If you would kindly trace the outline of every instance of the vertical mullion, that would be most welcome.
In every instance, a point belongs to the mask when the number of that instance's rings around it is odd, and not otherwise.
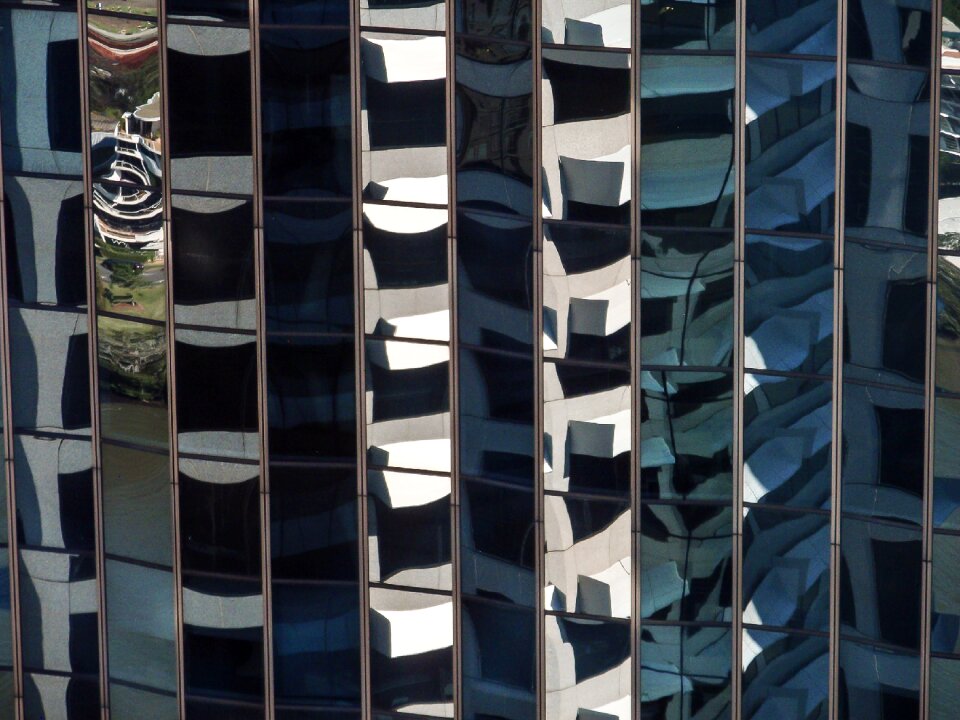
[[[354,345],[357,498],[358,542],[358,567],[360,674],[360,720],[370,720],[372,716],[370,653],[369,543],[368,538],[366,408],[365,356],[364,261],[362,222],[362,105],[360,76],[361,68],[361,23],[360,0],[351,0],[349,40],[351,57],[350,65],[352,220],[354,291]]]
[[[260,79],[260,15],[259,0],[249,0],[250,56],[252,177],[254,236],[254,275],[256,315],[255,324],[257,385],[259,472],[260,481],[261,575],[263,606],[263,671],[265,719],[271,720],[275,717],[273,618],[272,605],[271,530],[268,399],[267,374],[267,345],[264,289],[265,285],[262,172],[261,96]]]
[[[451,462],[450,467],[451,598],[453,613],[453,646],[452,650],[453,710],[455,720],[463,717],[462,644],[462,623],[460,513],[459,373],[458,276],[456,153],[456,24],[455,20],[456,0],[445,0],[445,31],[446,73],[445,96],[447,196],[448,213],[447,226],[447,253],[449,332],[449,372],[448,391],[449,401]]]
[[[741,718],[742,682],[742,614],[743,480],[744,338],[744,317],[745,175],[746,103],[746,0],[736,0],[734,104],[734,196],[733,337],[732,362],[733,366],[732,499],[732,536],[731,641],[731,719],[737,720]]]
[[[931,0],[931,18],[930,120],[928,192],[928,217],[926,305],[926,338],[924,374],[924,418],[922,540],[920,646],[920,720],[928,720],[930,713],[930,691],[932,596],[933,507],[935,446],[934,441],[935,423],[936,357],[938,250],[939,168],[939,114],[941,87],[942,0]]]
[[[841,514],[842,427],[843,409],[844,238],[845,230],[845,185],[846,167],[845,162],[847,63],[847,0],[837,0],[836,77],[835,176],[833,272],[834,292],[833,310],[831,468],[830,537],[829,629],[828,652],[828,720],[837,720],[839,715],[840,586],[841,557],[840,552]]]
[[[642,438],[641,415],[642,401],[640,364],[641,360],[640,344],[641,228],[640,218],[641,186],[640,160],[641,152],[640,106],[641,33],[639,0],[632,0],[630,15],[630,68],[629,91],[631,163],[630,224],[630,275],[631,311],[629,352],[631,396],[630,403],[631,432],[630,483],[630,532],[631,562],[629,575],[631,588],[630,601],[630,666],[631,718],[640,718],[641,704],[641,666],[640,662],[641,604],[641,576],[640,567],[641,535],[640,470]]]
[[[162,169],[161,188],[162,196],[163,240],[166,261],[164,265],[167,378],[168,445],[172,520],[172,551],[171,556],[174,586],[174,637],[176,657],[176,668],[177,702],[180,716],[185,717],[185,695],[184,626],[180,523],[179,442],[177,414],[175,341],[174,279],[172,258],[171,227],[172,180],[171,172],[169,106],[169,88],[167,35],[168,25],[166,1],[159,0],[158,33],[160,60],[161,107]]]
[[[532,311],[534,384],[533,389],[534,460],[535,598],[536,628],[535,697],[536,719],[546,720],[546,641],[544,588],[545,581],[544,472],[544,443],[543,300],[542,135],[542,0],[531,0],[531,44],[533,79],[531,110],[532,174],[533,286]]]
[[[7,273],[9,269],[7,264],[6,205],[4,190],[4,170],[2,158],[2,136],[0,136],[0,376],[2,408],[2,441],[6,507],[8,565],[10,576],[11,649],[14,685],[13,701],[15,717],[19,720],[23,717],[23,675],[20,630],[19,585],[19,560],[17,548],[16,518],[15,453],[12,395],[12,386]]]
[[[83,181],[85,250],[88,314],[88,355],[89,363],[91,440],[91,469],[94,497],[95,549],[95,565],[98,605],[97,614],[99,668],[99,689],[102,720],[109,720],[109,693],[106,632],[105,570],[102,513],[102,476],[99,389],[99,365],[96,286],[95,248],[93,230],[91,135],[89,103],[89,70],[87,18],[86,1],[77,0],[78,16],[78,41],[80,56],[81,124],[82,171]]]

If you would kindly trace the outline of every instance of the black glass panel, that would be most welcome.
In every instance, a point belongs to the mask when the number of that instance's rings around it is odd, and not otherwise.
[[[536,593],[534,571],[536,548],[534,537],[534,499],[532,493],[474,481],[463,481],[461,499],[461,585],[463,594],[506,601],[533,607]]]
[[[359,590],[353,586],[322,587],[290,585],[277,582],[273,588],[274,684],[277,705],[307,706],[314,705],[356,707],[360,705]],[[332,720],[347,720],[338,713],[318,715],[291,714],[289,718],[328,718]]]
[[[268,331],[331,332],[353,332],[353,249],[350,205],[338,203],[269,202],[265,202],[264,234],[264,252],[265,274],[264,303]]]
[[[732,541],[732,527],[731,508],[722,506],[683,504],[676,505],[644,504],[641,510],[641,617],[657,620],[705,621],[722,622],[731,610],[730,584]]]
[[[937,397],[935,403],[934,436],[933,526],[960,530],[960,461],[960,448],[954,440],[960,430],[960,399],[954,398]]]
[[[253,248],[253,209],[252,202],[228,199],[175,196],[173,200],[171,242],[173,253],[175,318],[178,323],[211,327],[250,329],[255,327]]]
[[[167,105],[170,127],[171,182],[175,189],[243,193],[252,193],[250,46],[250,32],[244,28],[170,25],[167,32],[167,74],[169,90]]]
[[[352,339],[331,337],[308,338],[304,337],[274,337],[267,343],[268,420],[271,458],[291,457],[352,461],[355,456],[355,408],[354,347]]]
[[[184,571],[226,574],[238,576],[259,577],[260,565],[259,475],[257,466],[181,458],[180,468],[180,525],[182,564]]]
[[[480,601],[465,597],[463,601],[463,657],[464,717],[473,720],[500,718],[504,720],[533,720],[536,716],[535,676],[536,618],[532,609],[518,608],[495,603]]]
[[[172,18],[203,19],[212,19],[239,22],[246,22],[248,14],[248,3],[243,0],[166,0],[168,16]]]
[[[532,359],[520,356],[506,355],[462,348],[460,352],[460,471],[465,474],[507,481],[524,486],[532,486],[534,474],[533,443],[533,394],[532,381],[534,369]]]
[[[458,333],[461,342],[492,349],[532,352],[533,235],[532,223],[528,220],[476,213],[458,213],[457,238],[458,260]]]
[[[530,41],[533,30],[531,23],[532,15],[530,0],[503,0],[499,2],[489,2],[482,0],[457,0],[455,14],[457,18],[457,31],[470,35],[505,40]]]
[[[732,376],[724,373],[708,373],[648,371],[641,378],[642,404],[640,411],[642,441],[641,454],[641,492],[647,498],[668,498],[729,499],[732,491]]]
[[[747,65],[746,89],[749,112],[746,134],[745,205],[746,227],[832,234],[835,154],[835,63],[789,60],[751,58]]]
[[[261,16],[261,21],[264,25],[275,24],[295,24],[333,26],[348,26],[350,17],[350,3],[344,0],[262,0],[259,4]]]
[[[316,468],[274,465],[270,469],[272,578],[284,580],[331,580],[356,582],[358,574],[357,492],[355,471],[351,469]]]
[[[522,45],[504,45],[476,40],[457,39],[457,126],[456,131],[457,199],[461,208],[492,210],[529,217],[535,208],[532,190],[532,77],[530,71],[530,47]],[[469,1],[479,9],[486,4]]]
[[[351,192],[349,66],[348,36],[345,30],[265,29],[261,33],[261,100],[263,147],[263,192],[268,196],[350,197]]]

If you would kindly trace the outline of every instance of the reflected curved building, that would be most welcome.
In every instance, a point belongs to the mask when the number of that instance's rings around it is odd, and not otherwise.
[[[955,720],[960,690],[960,4],[946,0],[0,0],[0,397],[4,490],[0,495],[0,720]]]

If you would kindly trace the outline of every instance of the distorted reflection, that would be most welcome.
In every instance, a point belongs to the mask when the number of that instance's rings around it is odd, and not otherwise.
[[[365,333],[374,335],[445,342],[449,340],[449,289],[447,277],[447,210],[441,209],[369,204],[364,204],[364,297],[366,314]]]
[[[747,64],[746,91],[746,138],[748,158],[745,171],[745,224],[751,228],[832,234],[835,154],[835,63],[752,58]]]
[[[720,622],[726,619],[730,610],[730,598],[728,588],[731,558],[731,508],[719,505],[679,504],[646,504],[642,505],[641,576],[641,617],[655,620]]]
[[[369,569],[371,581],[425,589],[450,591],[452,587],[452,574],[450,536],[450,477],[419,474],[389,470],[371,471],[368,475],[369,508],[368,513]]]
[[[839,649],[840,681],[837,691],[841,697],[839,716],[841,720],[872,720],[885,714],[895,717],[912,717],[918,714],[920,705],[919,699],[920,659],[918,655],[889,648],[873,646],[842,638]],[[902,586],[902,580],[897,584]]]
[[[361,40],[363,109],[363,145],[362,156],[364,196],[371,199],[444,205],[446,201],[446,114],[445,105],[446,65],[445,40],[442,36],[394,35],[364,32]]]
[[[830,497],[832,401],[830,381],[747,374],[745,381],[743,452],[744,456],[743,497],[746,502],[812,508],[829,506]]]
[[[669,498],[728,499],[731,494],[732,464],[732,379],[729,374],[716,372],[645,372],[641,378],[642,400],[641,491],[646,498]]]
[[[421,0],[415,3],[397,2],[393,0],[360,0],[360,25],[364,27],[375,27],[441,31],[445,30],[446,14],[446,6],[443,0]]]
[[[908,69],[858,64],[851,62],[848,69],[846,124],[846,170],[845,223],[847,236],[921,247],[925,246],[928,220],[930,82],[928,72]]]
[[[836,55],[837,0],[796,0],[788,4],[772,2],[768,0],[746,0],[746,36],[747,50],[753,52],[785,53],[811,55]]]
[[[729,716],[731,660],[731,633],[729,628],[713,627],[645,625],[642,630],[640,642],[640,667],[641,709],[642,717],[663,718],[682,718],[690,720],[711,720]]]
[[[953,441],[960,429],[960,398],[938,396],[935,401],[935,420],[937,431],[934,435],[934,454],[933,523],[935,528],[941,527],[947,529],[960,530],[960,449]]]
[[[943,72],[941,76],[939,119],[939,155],[938,224],[939,248],[953,251],[960,250],[960,75],[950,74]],[[960,52],[956,49],[952,49],[952,62],[957,66],[953,69],[960,69]],[[953,34],[960,40],[960,28]],[[948,55],[944,52],[944,63],[948,63]],[[960,48],[960,43],[956,39],[954,43]]]
[[[751,508],[744,521],[743,594],[743,621],[750,624],[784,628],[788,627],[827,632],[829,625],[830,546],[829,545],[829,513],[793,512]]]
[[[629,374],[627,370],[610,370],[564,363],[546,362],[544,366],[544,439],[545,449],[544,482],[547,490],[572,491],[628,495],[630,486],[629,473],[631,442],[631,398]]]
[[[743,631],[743,716],[745,720],[767,720],[822,717],[827,706],[829,669],[828,638],[761,631],[750,628]]]
[[[630,627],[627,623],[604,622],[592,619],[563,617],[548,615],[545,620],[546,664],[546,716],[558,720],[581,720],[588,718],[627,720],[633,717],[630,692],[631,682]]]
[[[545,49],[543,55],[542,163],[543,167],[543,217],[601,222],[628,223],[632,189],[631,120],[629,96],[630,54],[620,53]]]
[[[932,614],[931,647],[933,652],[946,653],[960,655],[960,582],[958,576],[960,565],[960,536],[951,534],[934,533],[933,540],[932,605]]]
[[[886,387],[873,387],[844,383],[843,418],[844,452],[842,474],[844,511],[909,523],[921,523],[923,498],[924,397],[919,393],[902,392]]]
[[[619,618],[630,618],[631,594],[631,550],[630,511],[627,503],[582,499],[574,497],[549,494],[544,498],[545,530],[545,606],[549,610]]]
[[[746,239],[745,290],[744,302],[745,366],[750,369],[788,371],[827,375],[831,374],[833,351],[833,242],[820,239],[779,236],[748,235]]]
[[[370,628],[372,701],[375,709],[433,717],[453,717],[452,681],[453,605],[449,595],[419,593],[370,588]]]
[[[535,553],[539,551],[534,542],[534,498],[532,490],[513,489],[474,480],[465,480],[462,485],[460,518],[461,526],[461,591],[466,596],[476,596],[533,607],[537,590],[535,586]]]
[[[569,0],[544,0],[541,12],[542,34],[543,42],[548,43],[587,46],[630,48],[631,7],[629,0],[604,0],[592,3],[580,3]]]
[[[685,50],[733,50],[735,41],[736,0],[645,0],[640,4],[641,32],[641,44],[648,48],[673,48]]]
[[[641,136],[642,140],[641,193],[642,222],[647,225],[696,227],[730,227],[732,223],[734,180],[732,111],[734,80],[733,58],[720,56],[646,55],[641,59]]]
[[[931,0],[857,0],[849,10],[847,24],[847,52],[849,57],[881,63],[906,64],[925,66],[929,64],[931,45]]]
[[[631,272],[628,230],[562,223],[548,223],[545,227],[543,258],[544,288],[544,327],[543,350],[545,356],[588,360],[627,361],[629,357],[629,331],[631,320]]]
[[[372,467],[389,467],[446,472],[450,471],[450,424],[448,382],[449,347],[444,344],[423,344],[391,340],[383,341],[367,340],[367,428],[368,458]]]
[[[727,233],[686,233],[674,231],[649,231],[643,233],[641,251],[641,351],[644,364],[675,366],[728,366],[732,361],[733,338],[733,237]]]
[[[530,46],[509,45],[462,38],[457,39],[456,78],[457,127],[456,132],[457,164],[457,200],[461,208],[489,210],[530,217],[534,210],[532,187],[532,87]],[[485,7],[486,3],[471,3],[477,9]]]

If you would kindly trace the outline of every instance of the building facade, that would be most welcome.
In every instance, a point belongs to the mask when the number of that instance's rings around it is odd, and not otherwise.
[[[946,0],[0,0],[0,156],[0,372],[5,490],[0,499],[0,719],[502,720],[955,720],[960,704],[960,2]]]

